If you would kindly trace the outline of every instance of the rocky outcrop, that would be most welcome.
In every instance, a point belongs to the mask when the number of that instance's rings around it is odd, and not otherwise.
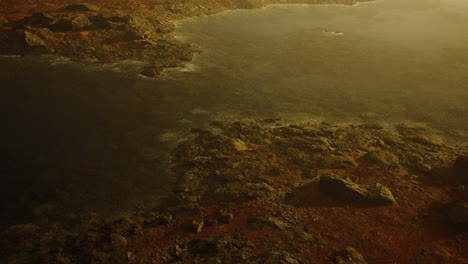
[[[320,178],[320,190],[337,199],[352,203],[379,205],[390,205],[397,204],[390,190],[386,186],[376,183],[369,185],[358,185],[348,178],[341,178],[331,175],[325,175]]]
[[[352,247],[349,247],[341,251],[335,253],[334,258],[334,264],[367,264],[363,256]]]

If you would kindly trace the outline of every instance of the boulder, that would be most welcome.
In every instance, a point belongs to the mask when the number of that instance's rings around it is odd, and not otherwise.
[[[200,233],[202,231],[204,224],[204,220],[202,219],[193,219],[187,226],[187,231],[194,233]]]
[[[468,185],[468,156],[461,156],[457,158],[454,165],[455,175],[457,182],[461,183],[462,184]]]
[[[18,30],[10,33],[9,40],[10,42],[15,43],[20,47],[31,49],[34,48],[46,48],[47,46],[46,42],[40,37],[37,35],[31,32],[24,30]]]
[[[72,31],[70,30],[78,31],[86,28],[92,25],[92,23],[86,15],[79,15],[79,16],[72,18],[62,18],[58,20],[50,26],[52,30],[59,31]]]
[[[81,30],[92,25],[92,23],[86,15],[79,15],[71,20],[72,25],[72,29],[78,31],[76,30]]]
[[[99,8],[95,6],[89,4],[83,3],[74,3],[76,4],[72,4],[65,7],[64,8],[63,10],[69,12],[95,12],[99,11]]]
[[[2,28],[10,22],[6,19],[7,18],[2,17],[0,17],[0,28]]]
[[[35,13],[29,17],[27,17],[19,22],[23,24],[32,27],[48,27],[53,24],[56,20],[56,18],[52,16],[45,13]]]
[[[390,152],[382,150],[378,151],[372,151],[363,156],[363,159],[367,162],[383,167],[388,168],[396,168],[400,167],[400,161],[398,157],[394,154]]]
[[[352,247],[347,247],[347,248],[341,251],[336,252],[334,256],[334,264],[367,264],[363,256]]]
[[[344,179],[331,175],[325,175],[320,177],[320,190],[336,199],[348,202],[375,205],[390,205],[397,204],[391,192],[387,187],[377,183],[361,186],[355,183],[349,178]]]

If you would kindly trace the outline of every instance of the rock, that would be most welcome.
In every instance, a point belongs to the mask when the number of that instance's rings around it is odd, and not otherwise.
[[[155,29],[153,23],[150,22],[145,16],[138,14],[132,14],[127,16],[127,20],[125,25],[125,29],[127,32],[127,39],[130,40],[141,39],[146,38],[153,33]]]
[[[112,233],[110,236],[110,240],[112,245],[113,245],[117,248],[121,249],[127,247],[127,239],[123,236],[118,234]]]
[[[57,19],[52,16],[45,13],[35,13],[31,16],[26,18],[24,18],[21,22],[31,27],[48,27],[56,21],[56,20]]]
[[[219,251],[219,246],[216,240],[207,238],[201,238],[199,239],[191,240],[187,245],[188,250],[190,254],[208,256],[212,256],[216,255]]]
[[[468,185],[468,156],[461,156],[457,158],[454,165],[455,175],[457,181],[462,184]]]
[[[86,15],[79,15],[79,16],[72,18],[62,18],[58,20],[49,27],[55,31],[72,31],[70,30],[78,31],[86,28],[92,25],[92,23]]]
[[[89,4],[83,3],[74,3],[76,4],[72,4],[65,7],[64,8],[63,10],[69,12],[94,12],[99,11],[99,8],[95,6]]]
[[[328,159],[322,166],[327,168],[330,169],[339,169],[354,168],[358,166],[357,162],[355,161],[353,157],[345,155],[339,155],[341,156],[335,155],[331,155]]]
[[[267,221],[272,225],[277,228],[280,229],[285,229],[289,227],[290,225],[287,223],[277,218],[273,217],[269,217]]]
[[[218,217],[219,223],[226,224],[230,222],[234,217],[232,213],[228,210],[227,209],[223,209],[218,212]]]
[[[12,41],[17,43],[23,47],[31,49],[32,48],[46,48],[47,46],[46,42],[41,38],[37,35],[31,32],[23,30],[20,30],[12,32],[11,37],[11,41]]]
[[[334,258],[334,263],[337,264],[367,264],[363,256],[352,247],[349,247],[341,251],[335,253]]]
[[[86,15],[79,15],[71,20],[73,30],[81,30],[92,25],[92,23]]]
[[[372,151],[363,156],[363,159],[368,162],[382,167],[391,168],[396,168],[400,167],[400,161],[398,157],[394,154],[390,152],[381,150],[382,151]]]
[[[108,13],[102,13],[104,14],[99,14],[91,18],[94,26],[99,29],[110,29],[123,30],[127,21],[127,16],[125,15],[116,14]]]
[[[10,22],[6,19],[7,18],[2,17],[0,17],[0,28],[2,28]]]
[[[320,177],[320,190],[325,193],[332,196],[337,199],[348,202],[369,204],[376,205],[390,205],[397,204],[390,190],[386,187],[378,183],[376,183],[369,185],[360,186],[349,179],[344,179],[340,178],[330,175],[325,175]]]
[[[148,66],[144,68],[143,69],[140,73],[141,75],[152,78],[156,77],[161,75],[161,74],[164,69],[164,67],[162,66]]]
[[[204,224],[204,220],[202,219],[193,219],[187,226],[187,231],[194,233],[200,233],[202,231]]]
[[[233,139],[232,142],[232,144],[235,150],[238,151],[244,151],[249,149],[245,142],[241,141],[243,140],[237,139]]]
[[[118,220],[117,220],[111,225],[111,229],[113,233],[121,235],[132,235],[136,233],[140,230],[141,230],[141,226],[140,225],[129,218],[123,218]]]

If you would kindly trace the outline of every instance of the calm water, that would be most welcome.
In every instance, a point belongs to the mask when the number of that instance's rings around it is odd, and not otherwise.
[[[402,123],[425,126],[457,142],[468,142],[468,33],[468,3],[461,0],[420,0],[414,1],[386,0],[352,6],[325,5],[319,6],[296,5],[276,6],[253,10],[238,10],[179,22],[179,38],[195,44],[205,51],[183,70],[169,71],[163,79],[151,80],[137,76],[142,64],[131,62],[101,66],[83,66],[60,58],[4,57],[0,59],[0,72],[2,132],[2,173],[5,183],[2,198],[3,217],[13,220],[15,215],[59,217],[69,212],[90,210],[106,216],[153,205],[168,192],[174,179],[170,178],[168,152],[175,144],[187,137],[189,128],[206,124],[214,120],[260,120],[266,118],[279,118],[284,122],[380,123],[387,125]]]

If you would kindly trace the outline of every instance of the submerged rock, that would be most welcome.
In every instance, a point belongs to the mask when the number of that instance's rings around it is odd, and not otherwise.
[[[370,204],[375,205],[390,205],[397,204],[391,192],[387,187],[377,183],[366,185],[361,186],[353,182],[349,179],[344,179],[340,178],[330,175],[325,175],[320,177],[320,190],[332,196],[337,199],[349,202]]]
[[[341,251],[335,253],[334,258],[334,264],[367,264],[363,256],[352,247],[347,247],[347,248]]]

